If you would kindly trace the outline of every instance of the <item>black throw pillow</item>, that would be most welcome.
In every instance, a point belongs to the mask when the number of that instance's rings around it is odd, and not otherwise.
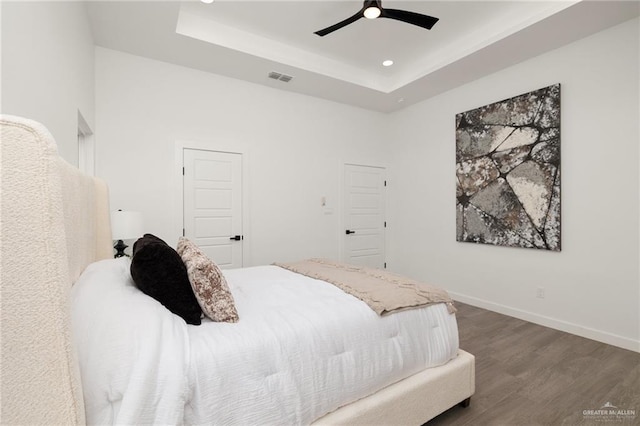
[[[194,294],[188,277],[186,268],[181,258],[176,251],[159,238],[151,234],[145,234],[142,238],[138,239],[133,247],[133,253],[130,270],[132,278],[136,285],[141,291],[157,300],[173,313],[181,317],[189,324],[201,325],[201,308]]]
[[[152,234],[145,234],[134,243],[132,250],[132,256],[135,256],[136,252],[146,245],[153,243],[157,243],[167,245],[165,241],[156,236]]]

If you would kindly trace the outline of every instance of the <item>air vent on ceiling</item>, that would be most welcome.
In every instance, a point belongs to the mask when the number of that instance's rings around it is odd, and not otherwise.
[[[281,81],[286,83],[290,82],[293,78],[293,76],[288,75],[273,71],[268,74],[269,78]]]

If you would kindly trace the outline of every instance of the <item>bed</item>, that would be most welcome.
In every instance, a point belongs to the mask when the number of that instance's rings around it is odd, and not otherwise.
[[[190,326],[135,289],[127,272],[129,259],[112,259],[107,187],[101,181],[84,176],[59,158],[51,135],[37,122],[4,115],[0,120],[2,131],[2,423],[81,424],[99,422],[144,423],[144,419],[174,424],[278,424],[285,418],[288,424],[422,424],[458,403],[467,403],[475,388],[474,357],[457,347],[456,321],[443,304],[396,313],[381,319],[353,300],[347,300],[347,318],[324,314],[337,299],[354,299],[331,284],[271,265],[224,272],[237,300],[240,322],[226,325],[204,321],[200,326]],[[442,342],[430,348],[418,345],[402,355],[396,352],[411,315],[422,316]],[[350,323],[385,321],[365,332],[357,328],[331,342],[330,336]],[[157,335],[154,346],[141,344],[137,351],[130,352],[131,341],[122,337],[128,333],[137,336]],[[291,363],[310,373],[311,391],[290,377]],[[204,368],[200,358],[223,359],[222,352],[230,352],[229,363],[217,362],[216,368]],[[358,348],[349,345],[361,335],[378,335]],[[277,326],[257,331],[267,316],[274,316]],[[304,336],[303,324],[313,320],[314,338]],[[99,308],[123,314],[100,320]],[[263,339],[273,350],[255,349],[252,342]],[[369,349],[377,337],[384,350],[376,352]],[[298,342],[295,357],[286,341]],[[344,370],[338,375],[321,372],[321,363],[331,372]],[[241,382],[248,387],[232,390],[232,382]],[[368,367],[357,371],[346,367],[356,364]],[[261,351],[262,358],[250,358],[247,354]],[[267,409],[251,411],[247,407],[265,405]],[[293,294],[292,288],[303,288],[302,294]],[[105,382],[112,394],[105,398]],[[299,279],[308,281],[304,286],[297,285]],[[156,365],[152,372],[142,366]],[[226,413],[215,418],[215,411]],[[141,387],[137,395],[131,388]]]

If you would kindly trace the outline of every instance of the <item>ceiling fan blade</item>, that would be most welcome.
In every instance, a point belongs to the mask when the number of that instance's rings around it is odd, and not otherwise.
[[[434,17],[417,13],[407,11],[392,9],[381,9],[381,13],[380,17],[392,19],[412,24],[430,30],[435,24],[440,19]]]
[[[315,32],[318,36],[322,36],[322,37],[356,21],[364,16],[363,14],[364,8],[352,16],[338,23],[324,29]]]

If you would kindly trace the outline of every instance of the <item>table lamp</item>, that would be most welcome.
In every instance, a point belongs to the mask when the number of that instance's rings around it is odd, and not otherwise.
[[[113,246],[116,251],[114,258],[125,256],[124,250],[128,247],[123,241],[138,238],[142,235],[144,231],[142,221],[142,213],[134,211],[124,211],[120,209],[111,213],[112,239],[118,242]]]

